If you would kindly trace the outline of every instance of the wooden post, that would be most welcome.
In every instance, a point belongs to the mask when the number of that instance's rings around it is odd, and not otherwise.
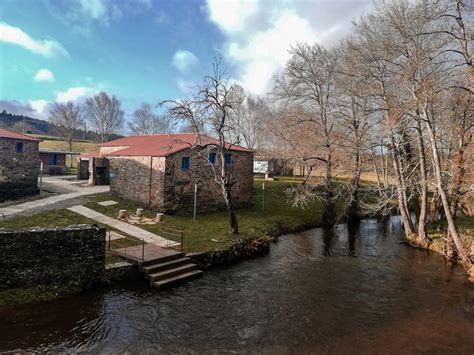
[[[111,248],[111,232],[109,228],[108,233],[108,243],[109,241],[108,249],[110,252]]]
[[[265,205],[265,183],[262,183],[262,211],[264,211]]]
[[[144,261],[144,254],[145,242],[143,238],[142,243],[142,261]]]

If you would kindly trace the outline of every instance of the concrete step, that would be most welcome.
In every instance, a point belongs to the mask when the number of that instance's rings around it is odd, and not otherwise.
[[[148,274],[156,273],[164,270],[177,267],[186,264],[191,263],[191,259],[187,257],[183,257],[175,259],[168,261],[162,262],[146,266],[141,267],[140,270],[145,273]]]
[[[139,265],[143,267],[148,266],[150,266],[159,263],[166,262],[178,259],[183,257],[185,255],[182,253],[175,253],[177,254],[173,254],[164,256],[159,256],[155,258],[150,258],[144,261],[139,262]]]
[[[187,263],[189,264],[182,265],[174,268],[170,268],[162,271],[150,274],[145,274],[145,277],[152,281],[153,282],[158,281],[179,275],[187,273],[193,271],[197,269],[197,265],[192,263]]]
[[[203,272],[200,270],[193,270],[193,271],[182,274],[164,279],[155,282],[151,282],[151,285],[156,288],[160,289],[176,285],[196,278],[202,277]]]

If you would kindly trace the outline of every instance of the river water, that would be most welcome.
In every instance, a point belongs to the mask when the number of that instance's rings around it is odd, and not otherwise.
[[[400,236],[395,225],[382,226],[372,221],[364,221],[358,229],[349,231],[341,224],[332,234],[316,229],[281,237],[268,254],[205,272],[204,277],[171,290],[159,292],[140,281],[107,288],[96,289],[82,294],[48,302],[4,308],[0,308],[0,351],[68,351],[109,352],[130,351],[136,353],[172,352],[197,353],[209,352],[302,353],[312,352],[335,353],[474,353],[474,286],[467,284],[463,269],[443,264],[439,256],[399,244]]]

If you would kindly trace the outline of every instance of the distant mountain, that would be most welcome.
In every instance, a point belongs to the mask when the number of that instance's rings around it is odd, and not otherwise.
[[[20,133],[50,136],[61,138],[58,127],[53,125],[47,121],[34,118],[25,115],[17,114],[13,114],[3,110],[0,114],[0,128],[3,128]],[[75,139],[95,141],[99,141],[100,137],[96,132],[90,131],[84,132],[84,130],[76,130]],[[120,138],[123,136],[117,135],[111,135],[110,140]]]
[[[0,114],[0,127],[8,129],[16,132],[23,133],[28,133],[50,135],[52,126],[49,122],[22,115],[13,114],[9,113],[4,109]]]

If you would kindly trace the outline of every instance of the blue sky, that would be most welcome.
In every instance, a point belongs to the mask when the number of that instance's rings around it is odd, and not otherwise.
[[[224,57],[224,63],[232,80],[243,85],[249,94],[264,95],[270,88],[272,75],[281,70],[289,55],[288,50],[291,44],[306,42],[332,45],[350,31],[351,20],[370,10],[371,0],[317,0],[313,1],[261,0],[218,1],[213,0],[0,0],[0,108],[46,119],[49,104],[55,101],[81,101],[86,97],[102,90],[115,95],[121,100],[125,111],[128,115],[143,102],[155,102],[159,99],[178,98],[186,95],[188,86],[209,72],[212,59],[219,51]]]

